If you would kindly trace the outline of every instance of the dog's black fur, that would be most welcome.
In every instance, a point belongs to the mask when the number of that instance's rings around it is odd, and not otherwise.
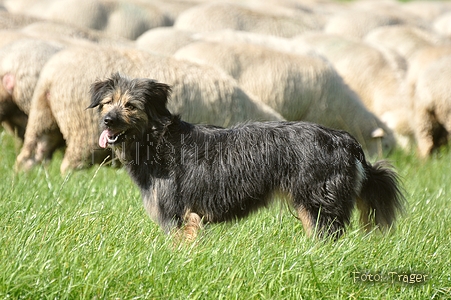
[[[227,129],[206,125],[193,125],[181,120],[179,116],[171,114],[167,108],[170,86],[148,79],[130,79],[114,73],[111,78],[96,81],[91,87],[92,102],[90,108],[99,106],[101,125],[112,137],[109,146],[115,148],[117,154],[140,189],[145,206],[150,215],[167,233],[176,228],[182,228],[191,216],[197,216],[205,222],[221,222],[243,217],[269,203],[278,192],[288,195],[308,233],[337,237],[343,233],[356,203],[362,214],[361,219],[365,226],[370,220],[382,227],[391,227],[398,211],[402,209],[404,198],[399,187],[397,174],[385,162],[378,162],[372,165],[366,161],[361,147],[355,139],[346,132],[329,129],[319,125],[305,122],[268,122],[243,124]]]

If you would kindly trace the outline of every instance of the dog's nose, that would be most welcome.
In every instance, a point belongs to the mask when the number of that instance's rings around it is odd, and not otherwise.
[[[104,123],[106,126],[110,126],[113,125],[114,122],[112,117],[107,115],[107,116],[104,117]]]

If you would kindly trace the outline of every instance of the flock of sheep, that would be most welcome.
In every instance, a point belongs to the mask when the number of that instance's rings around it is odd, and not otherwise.
[[[330,0],[251,0],[245,1],[165,0],[0,0],[0,120],[4,128],[24,143],[15,163],[18,169],[28,169],[50,158],[57,148],[66,147],[61,171],[83,168],[95,162],[102,162],[109,152],[98,149],[99,121],[95,111],[86,109],[90,104],[89,87],[97,79],[107,77],[117,71],[130,77],[148,77],[171,85],[174,91],[168,108],[190,122],[227,126],[252,120],[305,120],[348,131],[357,138],[369,155],[384,155],[396,147],[417,148],[419,155],[424,157],[447,142],[451,127],[451,93],[448,87],[451,76],[451,2],[419,1],[403,3],[394,0],[341,2]]]

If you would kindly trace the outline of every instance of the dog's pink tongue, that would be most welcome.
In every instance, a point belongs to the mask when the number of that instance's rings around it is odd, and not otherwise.
[[[106,129],[101,133],[99,140],[99,146],[103,148],[106,148],[108,143],[108,139],[109,131],[110,130]]]

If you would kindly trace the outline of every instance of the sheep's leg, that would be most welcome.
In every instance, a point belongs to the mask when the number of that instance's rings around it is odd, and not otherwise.
[[[78,140],[70,139],[66,141],[67,145],[62,163],[60,167],[61,173],[64,174],[69,170],[85,168],[89,165],[92,154],[91,148],[85,145],[82,140],[76,141]],[[77,136],[74,137],[77,138]]]
[[[16,169],[29,169],[38,163],[51,156],[56,147],[61,144],[63,140],[57,124],[50,107],[48,103],[48,92],[44,92],[40,97],[33,97],[32,102],[23,146],[16,160]]]
[[[417,109],[415,116],[416,123],[415,134],[418,150],[420,156],[425,157],[429,155],[432,151],[434,147],[434,138],[433,140],[434,127],[436,127],[436,120],[434,116],[433,112],[425,109]]]

